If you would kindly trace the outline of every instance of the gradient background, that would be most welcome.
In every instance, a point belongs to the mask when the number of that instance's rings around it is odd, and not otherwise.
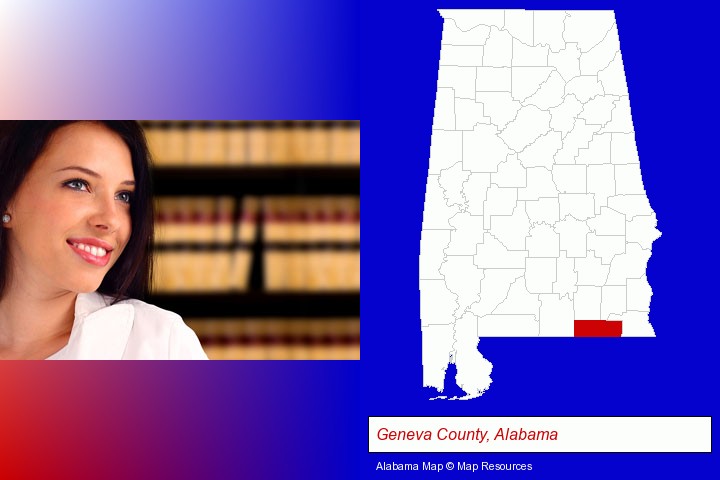
[[[421,473],[375,471],[376,462],[450,461],[534,463],[533,471],[499,475],[541,478],[712,477],[718,469],[717,454],[631,455],[368,455],[367,450],[367,415],[714,415],[717,411],[716,211],[717,207],[716,78],[712,72],[717,54],[717,8],[684,1],[680,7],[641,7],[639,2],[414,2],[405,6],[388,2],[239,2],[230,8],[217,1],[0,1],[0,117],[9,118],[126,117],[146,119],[361,119],[363,132],[363,241],[362,360],[354,362],[4,362],[0,364],[0,478],[427,478]],[[470,402],[428,402],[432,392],[421,387],[418,269],[419,244],[442,23],[435,9],[453,7],[498,8],[615,9],[644,179],[663,236],[655,243],[648,273],[654,292],[651,317],[658,339],[482,339],[480,349],[494,365],[492,388],[481,398]],[[450,369],[446,393],[455,393]]]

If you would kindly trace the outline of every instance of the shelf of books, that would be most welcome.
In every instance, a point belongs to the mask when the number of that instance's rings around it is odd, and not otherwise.
[[[359,359],[360,271],[359,164],[359,121],[249,122],[143,122],[153,158],[156,201],[155,267],[151,302],[180,314],[197,334],[211,359]]]

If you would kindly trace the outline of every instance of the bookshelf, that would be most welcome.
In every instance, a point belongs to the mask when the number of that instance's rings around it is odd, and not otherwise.
[[[359,204],[360,182],[359,155],[359,122],[142,122],[154,158],[153,179],[161,229],[154,247],[160,271],[166,272],[149,298],[150,303],[178,313],[195,329],[212,358],[337,358],[359,358]],[[192,262],[201,275],[190,282],[187,276],[165,281],[181,262]],[[303,325],[314,325],[315,336],[297,333],[308,329]],[[215,324],[223,324],[223,334],[217,336]],[[256,332],[279,330],[272,335]]]

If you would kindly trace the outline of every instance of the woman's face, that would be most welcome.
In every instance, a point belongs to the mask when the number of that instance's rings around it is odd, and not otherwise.
[[[131,231],[130,205],[134,188],[134,177],[129,149],[119,136],[102,125],[85,122],[78,122],[59,128],[51,137],[8,206],[11,221],[6,225],[9,229],[9,251],[12,264],[12,282],[43,292],[54,294],[66,292],[92,292],[98,288],[106,274],[121,255],[130,237]]]

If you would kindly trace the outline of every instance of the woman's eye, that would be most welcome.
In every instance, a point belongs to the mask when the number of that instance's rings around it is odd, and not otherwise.
[[[125,203],[130,204],[132,200],[132,193],[130,192],[119,192],[116,198]]]
[[[84,181],[79,179],[74,179],[64,183],[65,186],[74,190],[83,191],[87,191],[89,190],[87,182]]]

